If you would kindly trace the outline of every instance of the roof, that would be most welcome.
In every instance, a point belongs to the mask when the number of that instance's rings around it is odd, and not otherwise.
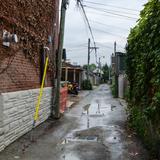
[[[85,70],[79,65],[75,65],[65,62],[62,63],[62,68],[66,68],[66,67],[70,69],[83,70],[81,71]]]

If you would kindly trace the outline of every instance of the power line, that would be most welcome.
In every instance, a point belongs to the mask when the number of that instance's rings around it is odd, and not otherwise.
[[[88,25],[85,18],[83,13],[81,9],[79,9],[79,10],[84,22],[86,33],[89,39],[88,26]]]
[[[117,8],[120,9],[124,9],[130,11],[139,12],[139,10],[129,8],[118,6],[106,4],[94,2],[89,1],[85,1],[83,2],[88,3],[98,5],[104,6]]]
[[[98,63],[97,56],[97,52],[96,47],[97,49],[96,45],[95,40],[92,30],[92,29],[89,22],[88,18],[86,14],[86,12],[82,3],[81,0],[77,0],[78,4],[80,4],[82,11],[88,25],[91,36],[94,44],[95,50],[96,63],[97,61]]]
[[[89,28],[90,33],[95,46],[96,47],[94,36],[92,30],[92,28],[91,27],[87,16],[83,5],[81,1],[82,0],[77,0],[79,3],[81,7],[82,11],[84,15]]]
[[[68,56],[68,58],[79,58],[84,57],[85,58],[87,56],[74,56],[72,57]]]
[[[96,7],[95,6],[83,5],[86,7],[91,7],[105,11],[107,11],[117,13],[130,15],[135,16],[139,16],[137,14],[128,12],[115,10],[102,8]]]
[[[97,42],[98,44],[99,45],[106,48],[112,49],[114,48],[108,45]]]
[[[135,19],[127,18],[123,16],[111,15],[113,14],[104,13],[102,14],[97,11],[88,11],[90,12],[86,11],[89,13],[93,13],[103,16],[107,17],[111,18],[109,17],[120,19],[118,20],[122,20],[123,17],[123,20],[129,20],[135,21]],[[124,18],[125,18],[126,19],[124,19]],[[136,20],[137,20],[137,19],[136,18]]]
[[[66,49],[73,49],[82,48],[86,48],[87,47],[86,43],[85,45],[77,46],[71,46],[68,48]]]
[[[97,44],[105,48],[113,49],[114,48],[108,45],[97,42],[95,43],[99,43]],[[125,48],[120,45],[118,45],[118,47],[123,49]]]
[[[118,16],[127,18],[137,20],[137,18],[128,16],[126,15],[121,14],[112,12],[98,8],[97,7],[85,6],[85,7],[96,10],[97,11],[98,11],[110,14]]]
[[[113,29],[113,27],[121,30],[130,31],[126,28],[124,28],[117,26],[109,25],[102,23],[98,21],[90,20],[90,22],[98,24],[104,26],[108,27],[112,27]]]
[[[127,38],[120,35],[109,32],[99,29],[95,28],[93,28],[94,30],[108,34],[113,35],[113,36],[122,38],[126,39]]]
[[[84,48],[75,48],[67,49],[68,52],[72,51],[76,51],[85,50],[88,48],[86,47],[82,47]]]

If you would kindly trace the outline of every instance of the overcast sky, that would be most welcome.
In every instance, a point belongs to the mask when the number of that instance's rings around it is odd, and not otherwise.
[[[131,27],[135,26],[136,22],[139,17],[139,11],[143,9],[143,5],[149,0],[84,0],[84,2],[86,13],[91,25],[97,46],[99,47],[98,53],[98,57],[105,56],[105,59],[101,58],[103,64],[106,63],[110,64],[110,57],[113,52],[113,44],[115,40],[117,43],[117,51],[123,51],[126,43],[126,38],[128,35]],[[75,62],[78,64],[82,65],[87,63],[87,48],[88,38],[91,38],[91,36],[87,26],[82,15],[82,12],[78,9],[76,5],[75,0],[70,0],[69,6],[67,10],[65,33],[64,47],[67,49],[67,59],[70,59],[72,63]],[[96,63],[94,51],[91,54],[91,63]]]

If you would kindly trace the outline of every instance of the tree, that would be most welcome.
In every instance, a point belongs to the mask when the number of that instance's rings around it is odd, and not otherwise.
[[[94,65],[93,63],[89,65],[89,71],[93,72],[96,68],[97,68],[95,64]],[[87,70],[87,65],[84,65],[83,68]]]
[[[160,28],[159,30],[160,22],[160,4],[159,0],[150,0],[145,6],[144,10],[140,14],[141,17],[137,25],[132,29],[128,38],[128,44],[126,49],[127,51],[127,74],[130,86],[129,87],[129,97],[130,123],[141,137],[142,137],[144,142],[148,146],[150,151],[154,151],[154,153],[159,153],[160,137],[160,104],[160,49]]]
[[[102,68],[103,73],[102,76],[103,81],[106,82],[109,80],[109,68],[107,64],[107,62]]]

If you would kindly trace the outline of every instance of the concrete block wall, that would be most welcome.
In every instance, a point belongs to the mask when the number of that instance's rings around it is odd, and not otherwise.
[[[20,137],[32,129],[33,120],[34,116],[35,109],[40,89],[31,89],[33,90],[28,90],[15,92],[3,93],[0,96],[0,151]],[[37,125],[38,125],[43,122],[50,116],[51,110],[51,106],[52,88],[50,87],[46,87],[48,88],[44,88],[44,90],[40,107],[39,114],[39,118],[36,124]]]
[[[4,140],[3,127],[3,100],[1,95],[0,98],[0,151],[4,149]]]
[[[119,75],[118,80],[118,94],[119,98],[124,98],[124,75]]]

